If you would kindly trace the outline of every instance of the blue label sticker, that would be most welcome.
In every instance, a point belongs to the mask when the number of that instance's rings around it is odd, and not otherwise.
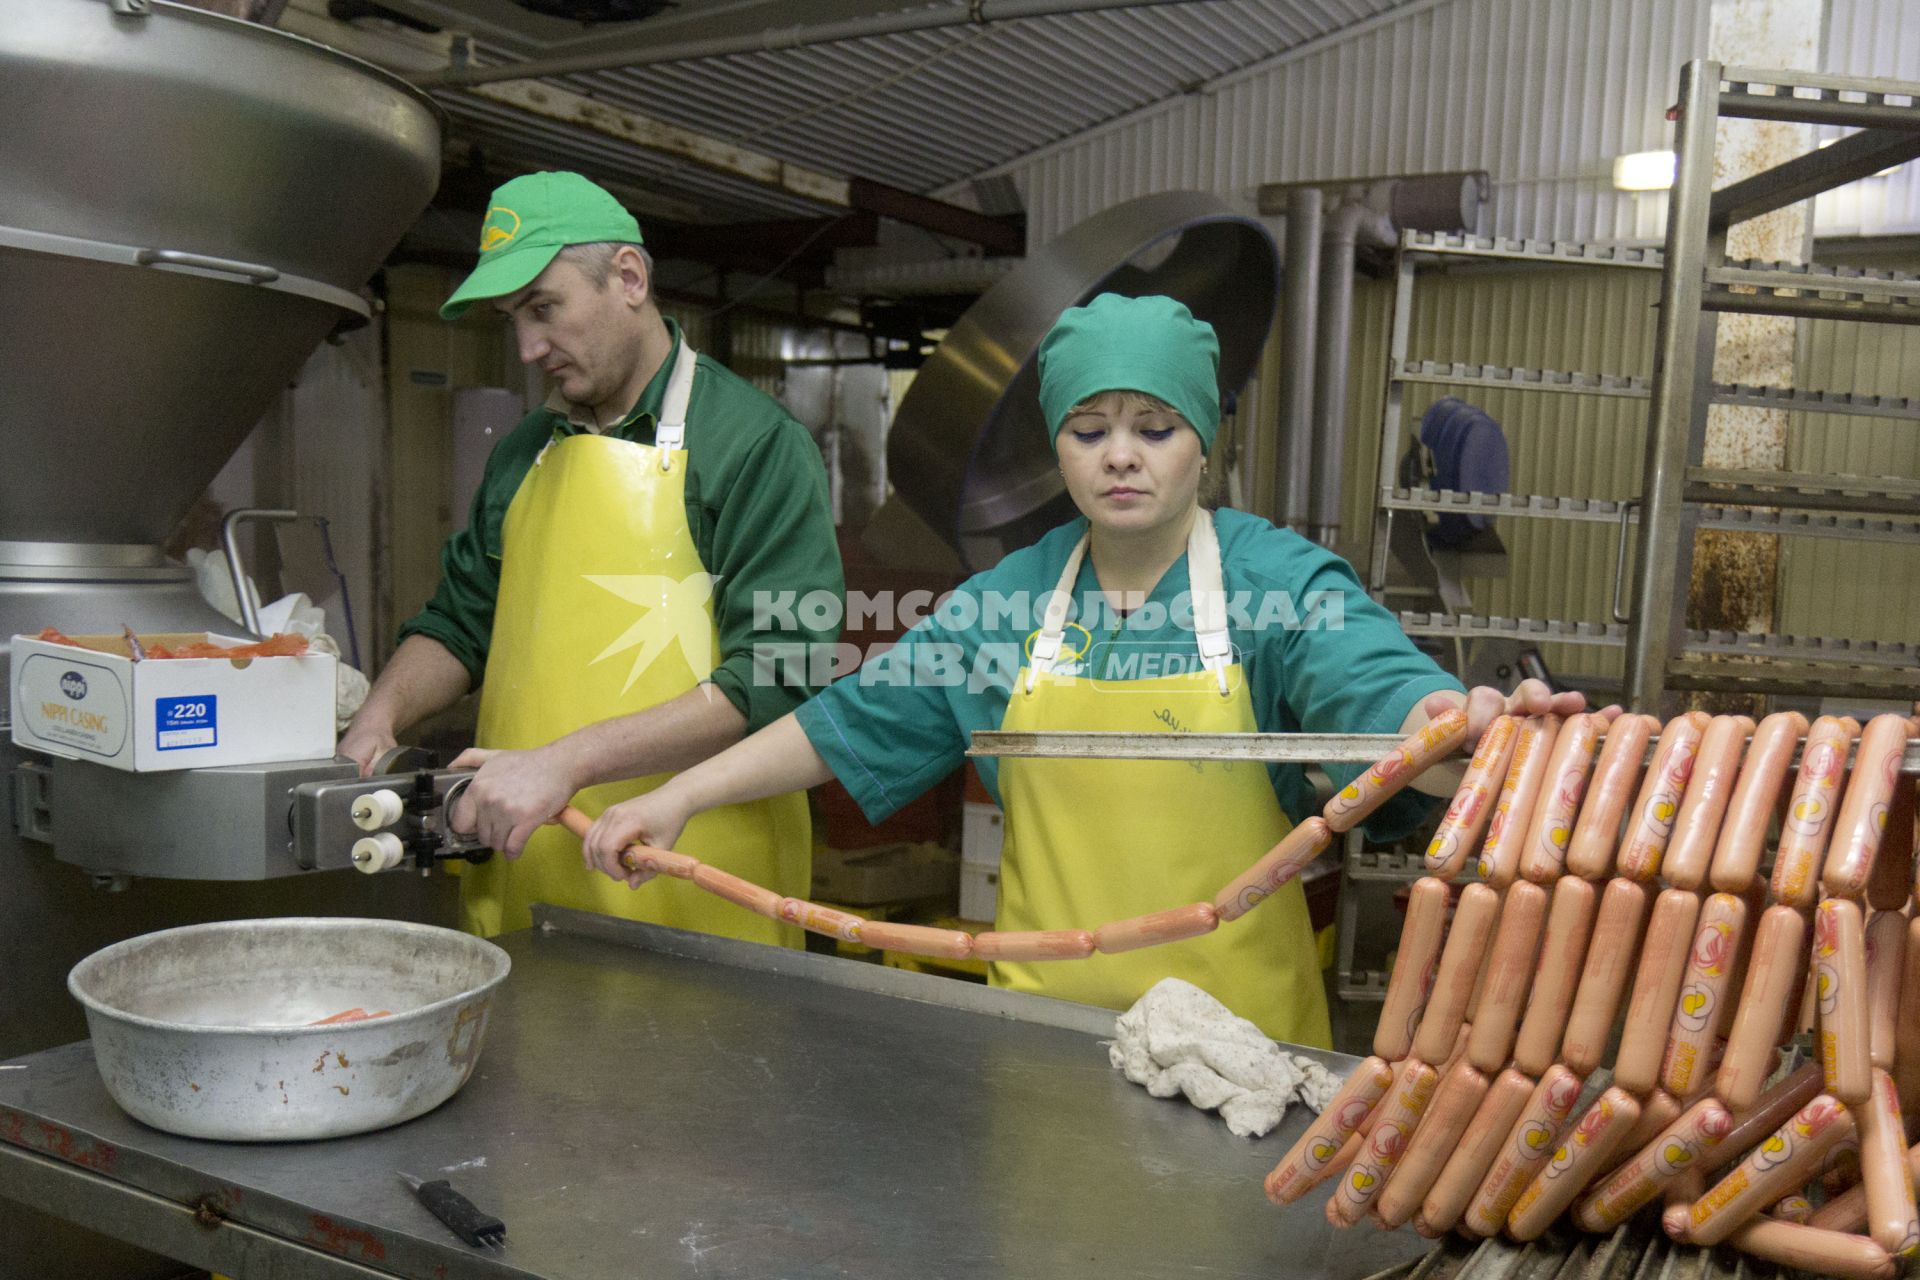
[[[217,746],[217,698],[211,695],[191,697],[161,698],[155,700],[156,749],[162,751]]]

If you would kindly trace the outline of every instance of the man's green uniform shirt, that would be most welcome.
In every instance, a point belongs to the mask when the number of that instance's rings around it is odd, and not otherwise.
[[[687,469],[685,500],[688,521],[702,564],[716,579],[713,607],[722,658],[709,678],[747,719],[749,733],[786,714],[813,691],[784,679],[773,681],[774,663],[755,664],[756,645],[790,648],[797,642],[831,644],[838,638],[838,625],[811,630],[797,620],[806,611],[761,609],[766,626],[755,628],[755,597],[821,591],[843,598],[844,583],[821,455],[806,429],[773,400],[704,354],[699,358],[686,431]],[[449,538],[442,553],[442,580],[433,598],[399,633],[436,639],[465,665],[476,687],[483,680],[500,580],[503,523],[511,501],[541,450],[550,442],[588,429],[554,407],[544,406],[530,413],[492,450],[465,529]],[[603,433],[651,446],[670,373],[682,338],[678,325],[667,320],[674,347],[627,417]],[[775,629],[771,621],[791,618],[795,626]]]

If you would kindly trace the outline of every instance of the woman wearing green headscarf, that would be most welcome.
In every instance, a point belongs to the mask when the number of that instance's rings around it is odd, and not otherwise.
[[[966,582],[896,646],[772,726],[643,797],[604,811],[584,843],[590,866],[633,883],[618,856],[634,840],[669,848],[688,819],[705,809],[838,779],[877,822],[959,767],[974,730],[1407,733],[1465,700],[1471,741],[1502,710],[1575,712],[1585,701],[1529,681],[1510,699],[1488,688],[1468,698],[1364,593],[1350,566],[1327,550],[1251,514],[1203,509],[1198,495],[1220,419],[1215,333],[1172,298],[1104,295],[1064,313],[1039,350],[1040,398],[1067,490],[1082,515]],[[976,763],[1007,814],[996,931],[1075,929],[1208,900],[1313,810],[1313,793],[1299,765],[1007,758]],[[1122,1009],[1164,976],[1185,977],[1284,1042],[1328,1046],[1328,1014],[1303,895],[1296,881],[1252,915],[1197,938],[1145,950],[1066,961],[991,964],[994,984]],[[1374,812],[1366,830],[1388,840],[1414,827],[1435,801],[1409,790]],[[1327,766],[1339,786],[1359,769]],[[1443,779],[1421,780],[1436,796],[1451,790]]]

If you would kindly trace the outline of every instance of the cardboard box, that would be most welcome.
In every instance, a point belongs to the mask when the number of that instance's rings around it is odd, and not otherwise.
[[[963,804],[962,838],[962,858],[965,862],[998,868],[1004,841],[1004,816],[1001,810],[991,803],[968,801]]]
[[[962,862],[961,869],[959,911],[962,918],[968,921],[990,923],[996,919],[999,868],[976,862]]]
[[[12,741],[20,747],[70,759],[86,760],[127,771],[149,772],[330,757],[334,754],[335,657],[325,654],[238,659],[196,658],[132,660],[125,636],[72,636],[83,648],[16,635],[12,642],[11,677]],[[198,642],[238,647],[251,641],[201,632],[141,635],[143,645],[181,646]]]

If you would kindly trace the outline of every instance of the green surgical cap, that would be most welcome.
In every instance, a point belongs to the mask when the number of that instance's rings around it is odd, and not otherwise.
[[[1104,292],[1085,305],[1064,311],[1039,349],[1040,399],[1050,441],[1057,450],[1057,435],[1071,407],[1107,391],[1132,391],[1150,394],[1176,409],[1197,432],[1209,452],[1219,427],[1218,342],[1212,326],[1195,318],[1184,304],[1165,296],[1130,297]]]

